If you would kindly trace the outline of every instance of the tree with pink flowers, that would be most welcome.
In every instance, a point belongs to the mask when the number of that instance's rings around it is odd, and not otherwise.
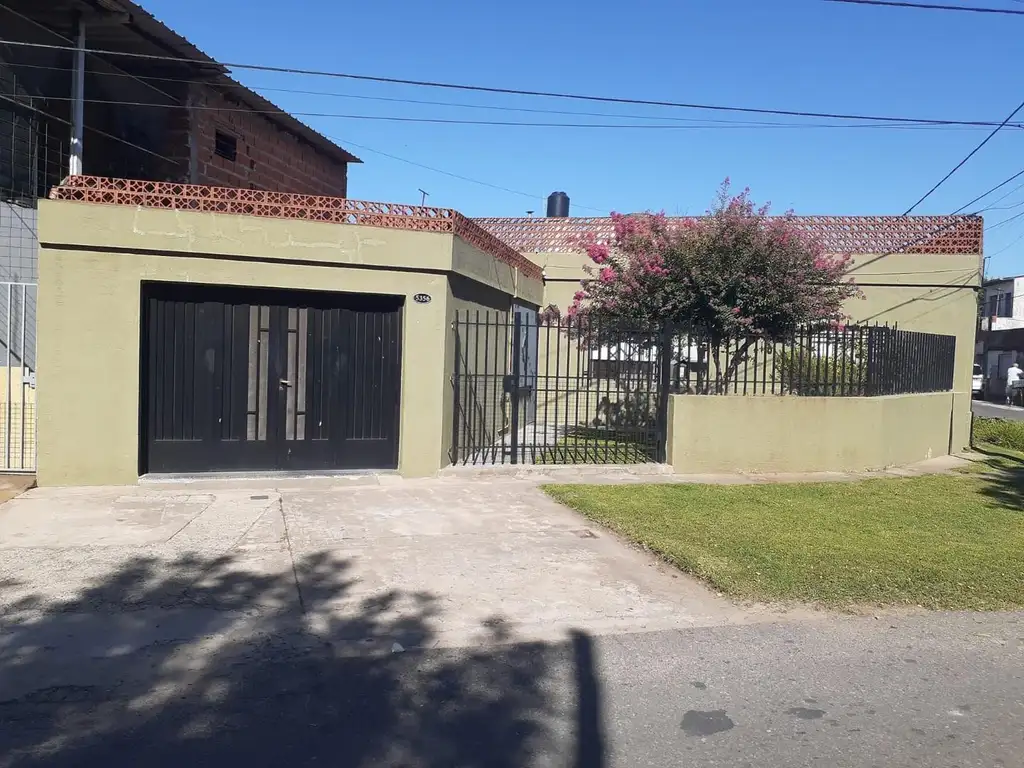
[[[705,217],[669,220],[664,214],[612,214],[615,235],[610,243],[591,237],[582,243],[594,266],[568,311],[568,315],[599,320],[602,327],[641,330],[674,329],[676,333],[694,335],[706,341],[713,355],[726,346],[732,359],[716,366],[729,380],[756,340],[781,341],[807,325],[840,324],[845,320],[844,303],[860,292],[847,273],[850,255],[829,255],[818,241],[798,225],[792,212],[770,217],[769,206],[755,207],[748,190],[732,197],[727,179]]]

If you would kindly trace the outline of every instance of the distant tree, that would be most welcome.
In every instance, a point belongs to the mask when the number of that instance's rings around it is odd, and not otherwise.
[[[567,313],[600,321],[602,327],[611,329],[656,330],[671,328],[701,340],[713,357],[719,383],[729,382],[757,340],[778,341],[811,324],[840,324],[845,318],[843,303],[860,292],[847,273],[850,255],[829,255],[817,240],[798,225],[792,212],[770,217],[768,205],[756,209],[747,190],[731,197],[728,179],[722,185],[711,209],[702,217],[670,221],[664,214],[612,214],[615,238],[608,244],[591,236],[582,243],[594,265]],[[730,359],[722,361],[723,350]]]

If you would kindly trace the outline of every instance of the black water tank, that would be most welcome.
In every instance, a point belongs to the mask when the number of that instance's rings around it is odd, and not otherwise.
[[[569,208],[570,200],[567,194],[561,191],[551,193],[547,200],[547,217],[565,218],[569,216]]]

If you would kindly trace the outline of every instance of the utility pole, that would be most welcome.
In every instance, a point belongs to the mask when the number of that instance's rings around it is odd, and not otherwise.
[[[84,19],[80,14],[77,20],[77,47],[74,55],[72,129],[69,158],[69,175],[81,175],[83,171],[84,96],[85,86],[85,48],[86,40]]]
[[[429,195],[429,193],[422,189],[417,189],[421,194],[421,206],[425,206],[426,199]]]

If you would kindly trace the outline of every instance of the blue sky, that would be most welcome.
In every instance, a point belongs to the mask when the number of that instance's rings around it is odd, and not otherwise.
[[[455,0],[343,3],[318,0],[143,0],[146,8],[211,55],[222,60],[503,87],[798,110],[1001,121],[1024,97],[1018,78],[1024,17],[866,7],[809,0],[578,0],[490,3]],[[302,118],[365,160],[349,172],[352,198],[418,203],[420,187],[430,192],[429,204],[456,208],[471,216],[521,215],[530,208],[541,213],[547,193],[562,188],[572,197],[574,216],[647,209],[683,214],[703,212],[724,176],[752,189],[755,199],[804,214],[901,214],[985,136],[986,129],[792,128],[691,124],[678,119],[818,123],[827,122],[470,93],[238,70],[236,77],[290,111],[476,120],[677,125],[686,127],[593,129],[419,124],[321,117]],[[915,212],[944,214],[1024,167],[1024,131],[1004,130]],[[990,274],[1024,273],[1024,216],[985,232]],[[378,101],[379,97],[532,109],[600,113],[609,117],[579,116]],[[1024,185],[985,214],[988,227],[1024,210]],[[381,152],[520,192],[525,196],[456,179],[385,156]],[[1022,9],[1014,0],[971,0],[971,4]],[[317,91],[344,96],[302,94],[270,89]],[[984,202],[1024,184],[1023,177]]]

